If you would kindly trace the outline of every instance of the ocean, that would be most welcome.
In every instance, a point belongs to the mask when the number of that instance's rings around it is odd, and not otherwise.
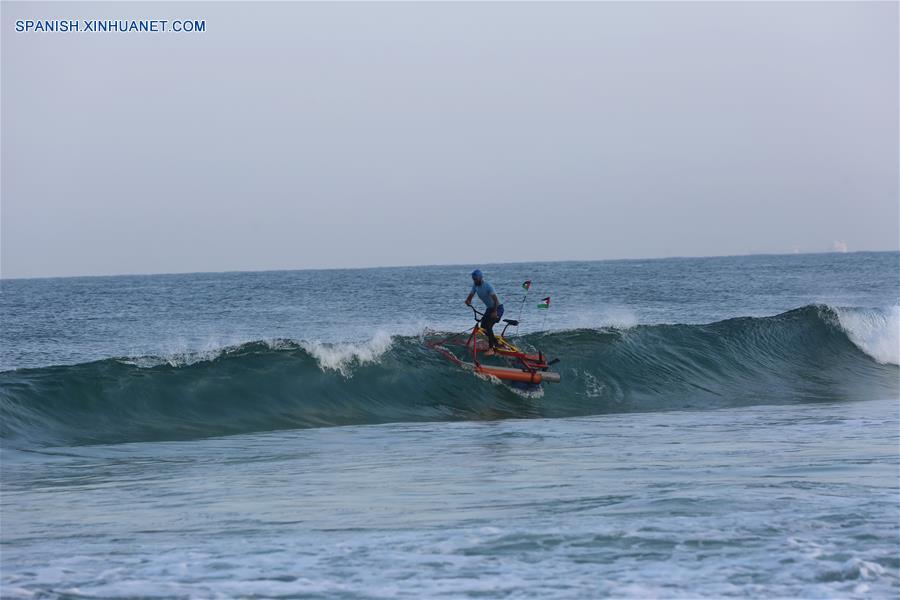
[[[859,253],[65,278],[0,281],[0,596],[11,598],[271,598],[898,597],[900,581],[900,252]],[[521,319],[516,340],[557,359],[561,382],[525,392],[462,369],[425,343],[431,337],[472,327],[471,313],[463,304],[475,266],[497,287],[508,317]],[[535,305],[550,295],[550,311]],[[523,281],[534,282],[524,301]]]

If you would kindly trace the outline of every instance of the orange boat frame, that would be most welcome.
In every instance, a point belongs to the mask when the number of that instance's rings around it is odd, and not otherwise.
[[[527,354],[509,342],[505,337],[506,330],[510,325],[517,326],[519,322],[504,318],[505,325],[502,332],[496,336],[498,344],[494,354],[513,359],[519,364],[520,368],[484,365],[478,360],[478,335],[486,336],[485,332],[480,326],[480,318],[484,315],[471,306],[475,314],[476,322],[465,344],[471,354],[472,359],[471,363],[464,361],[443,346],[450,338],[428,344],[455,363],[478,373],[495,377],[502,380],[532,385],[539,385],[544,382],[551,383],[557,383],[561,382],[560,374],[548,370],[551,365],[557,363],[557,359],[548,362],[541,352],[537,354]]]

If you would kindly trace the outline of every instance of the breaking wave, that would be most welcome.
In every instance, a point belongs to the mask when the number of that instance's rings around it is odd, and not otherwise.
[[[421,337],[392,337],[382,333],[366,344],[330,344],[284,340],[253,342],[202,353],[173,356],[108,359],[82,364],[0,372],[0,431],[4,444],[22,447],[187,439],[281,429],[393,422],[577,416],[621,412],[695,409],[773,403],[858,400],[900,397],[898,309],[833,308],[816,304],[774,316],[736,318],[705,325],[639,325],[626,328],[587,329],[529,334],[523,340],[562,360],[555,368],[562,374],[562,384],[545,386],[544,395],[524,396],[463,371],[426,346]]]

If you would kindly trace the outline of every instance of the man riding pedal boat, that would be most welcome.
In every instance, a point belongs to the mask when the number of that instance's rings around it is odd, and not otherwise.
[[[481,270],[477,269],[471,273],[473,284],[470,292],[465,301],[466,306],[471,306],[472,300],[476,293],[485,306],[484,314],[481,320],[481,327],[488,336],[489,348],[485,353],[486,357],[493,355],[497,346],[497,340],[493,331],[493,326],[500,321],[504,312],[504,307],[491,284],[484,280]]]

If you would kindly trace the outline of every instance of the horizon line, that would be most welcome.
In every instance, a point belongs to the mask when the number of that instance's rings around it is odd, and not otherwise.
[[[244,269],[213,271],[184,271],[129,273],[70,275],[45,275],[18,277],[4,277],[0,270],[0,281],[12,281],[46,279],[107,278],[124,277],[142,277],[250,273],[260,273],[310,271],[373,270],[380,269],[405,269],[435,267],[462,267],[470,263],[429,263],[427,264],[401,265],[386,265],[359,267],[350,266],[342,267],[313,267]],[[895,250],[869,250],[837,251],[831,250],[812,252],[765,252],[738,254],[710,255],[679,255],[659,257],[601,259],[524,260],[520,261],[488,262],[478,263],[479,266],[501,265],[512,265],[532,263],[537,264],[555,264],[585,262],[585,263],[598,262],[658,261],[684,259],[702,259],[777,256],[801,256],[831,254],[894,253],[900,253],[900,249]]]

